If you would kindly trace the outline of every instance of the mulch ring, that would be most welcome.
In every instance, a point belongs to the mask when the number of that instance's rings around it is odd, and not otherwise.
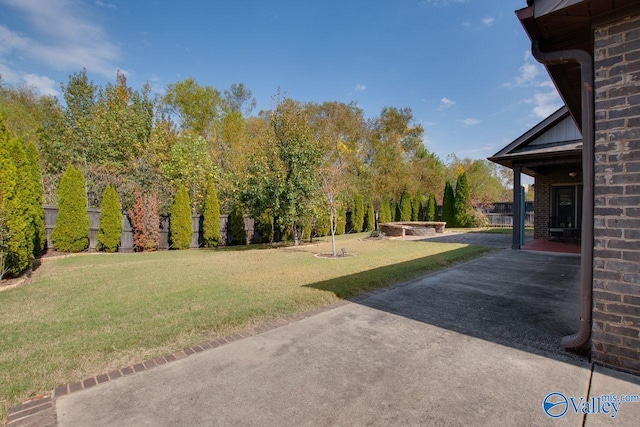
[[[344,259],[349,258],[354,256],[354,254],[352,254],[348,253],[343,255],[343,254],[338,252],[335,257],[332,253],[317,253],[313,255],[318,258],[337,259]]]

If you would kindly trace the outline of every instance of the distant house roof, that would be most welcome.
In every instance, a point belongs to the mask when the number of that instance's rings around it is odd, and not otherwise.
[[[489,160],[510,168],[519,165],[523,167],[523,172],[532,176],[538,173],[544,173],[549,166],[560,163],[579,163],[582,149],[582,137],[566,106],[564,106],[526,132],[494,155],[488,158]]]

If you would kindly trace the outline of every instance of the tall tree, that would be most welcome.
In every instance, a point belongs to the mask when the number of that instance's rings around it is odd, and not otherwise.
[[[204,138],[198,135],[187,133],[183,133],[174,144],[169,155],[168,161],[164,166],[164,172],[175,187],[184,186],[189,190],[192,205],[192,209],[195,213],[198,207],[202,205],[208,180],[214,178],[215,168]]]
[[[315,143],[302,105],[290,99],[286,99],[280,102],[270,118],[272,130],[269,141],[263,145],[264,151],[260,157],[254,157],[248,171],[249,178],[243,195],[243,199],[252,212],[259,214],[270,209],[283,229],[290,229],[297,245],[298,241],[298,223],[314,203],[320,187],[318,172],[322,160],[320,147]]]
[[[414,124],[412,111],[408,108],[400,109],[393,107],[385,107],[372,124],[371,150],[369,156],[371,168],[373,187],[379,197],[398,197],[405,188],[410,180],[408,164],[413,158],[425,155],[426,150],[422,142],[424,131],[422,126]],[[418,188],[407,188],[411,192]]]
[[[256,101],[252,94],[251,90],[246,87],[243,83],[235,83],[230,86],[230,88],[224,91],[224,100],[226,101],[226,105],[229,110],[234,112],[238,112],[242,115],[246,116],[250,115],[253,110],[256,106]]]
[[[455,227],[455,212],[454,208],[455,198],[454,192],[450,181],[446,180],[443,198],[442,213],[442,221],[447,223],[447,226],[451,227]]]
[[[223,115],[223,101],[220,92],[211,86],[202,86],[191,76],[182,81],[168,85],[165,94],[162,99],[164,108],[170,115],[176,118],[182,129],[201,136],[208,141],[215,141],[218,125]]]

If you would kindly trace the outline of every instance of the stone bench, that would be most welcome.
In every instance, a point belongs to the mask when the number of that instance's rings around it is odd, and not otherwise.
[[[432,235],[436,233],[443,233],[447,222],[427,221],[416,221],[414,222],[397,222],[383,223],[379,224],[380,231],[389,237],[404,237],[407,235]],[[422,230],[429,231],[425,233],[421,232]]]

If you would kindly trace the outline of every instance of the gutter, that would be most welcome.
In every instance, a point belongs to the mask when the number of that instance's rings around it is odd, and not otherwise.
[[[570,50],[555,52],[544,52],[540,50],[539,40],[533,40],[532,45],[532,54],[536,60],[545,65],[557,65],[571,62],[580,64],[582,89],[581,94],[581,117],[583,141],[582,157],[583,179],[583,187],[581,259],[581,303],[580,328],[576,334],[562,337],[562,346],[568,349],[578,349],[586,346],[591,338],[592,322],[593,253],[594,229],[594,144],[595,140],[594,129],[594,99],[593,95],[594,69],[592,56],[584,50]]]

